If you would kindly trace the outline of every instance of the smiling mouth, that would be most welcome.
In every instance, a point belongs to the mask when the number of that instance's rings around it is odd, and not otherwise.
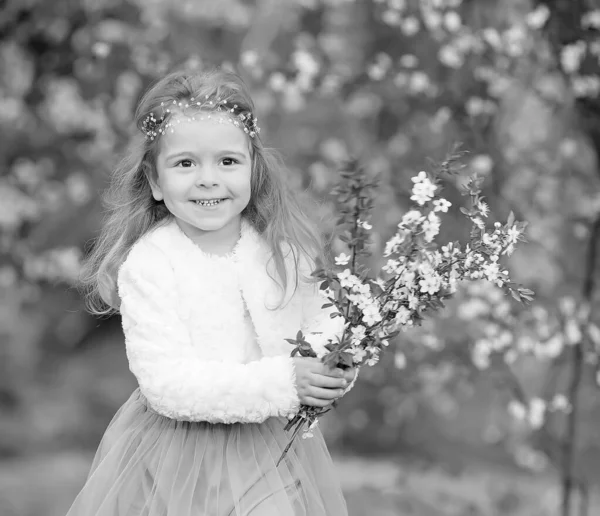
[[[191,201],[200,206],[215,206],[226,200],[224,197],[220,199],[201,200],[197,200]]]

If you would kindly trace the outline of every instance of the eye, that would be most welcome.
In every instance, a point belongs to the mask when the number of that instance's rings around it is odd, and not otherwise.
[[[239,164],[239,160],[229,157],[225,157],[227,158],[223,158],[222,163],[226,166],[230,166],[235,164]]]
[[[184,168],[188,168],[192,166],[193,166],[193,164],[192,160],[188,159],[182,159],[176,163],[176,166],[180,166]]]

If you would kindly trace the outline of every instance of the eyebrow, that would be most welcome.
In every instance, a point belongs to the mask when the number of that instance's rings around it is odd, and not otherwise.
[[[245,159],[248,155],[238,151],[228,150],[222,150],[215,154],[220,155],[230,155]],[[179,157],[192,155],[196,154],[192,151],[180,151],[166,156],[166,160],[171,160]]]

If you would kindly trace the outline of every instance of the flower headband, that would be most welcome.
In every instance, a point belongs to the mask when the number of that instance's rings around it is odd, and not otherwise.
[[[172,105],[176,110],[180,110],[192,108],[200,111],[207,109],[226,115],[225,119],[237,127],[241,128],[249,137],[253,138],[258,135],[260,129],[257,125],[257,118],[252,116],[251,112],[245,111],[236,104],[231,105],[227,103],[227,99],[221,100],[217,99],[213,100],[206,94],[204,101],[200,101],[191,97],[189,102],[178,102],[174,99],[171,104],[160,103],[162,113],[159,118],[152,112],[143,120],[141,128],[147,139],[152,141],[160,135],[164,135],[170,127],[172,133],[174,125],[169,116],[172,112],[171,108],[166,108],[166,105]],[[205,116],[191,116],[189,120],[203,120]],[[207,113],[206,118],[211,120],[211,113]],[[219,117],[219,123],[223,123],[224,117]],[[181,119],[177,119],[176,123],[180,123]]]

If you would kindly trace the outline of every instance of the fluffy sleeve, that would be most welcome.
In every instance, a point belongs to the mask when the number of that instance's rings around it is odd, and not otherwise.
[[[331,339],[335,344],[341,337],[344,330],[344,318],[339,316],[333,318],[330,316],[338,310],[334,306],[325,308],[322,306],[330,302],[320,293],[319,282],[307,282],[302,280],[302,277],[309,277],[313,269],[308,261],[304,259],[300,261],[299,271],[301,276],[299,286],[302,298],[303,314],[302,330],[305,335],[307,340],[320,357],[328,351],[324,347]],[[356,381],[358,374],[358,368],[355,375],[350,385],[346,388],[345,393],[352,389]]]
[[[272,416],[286,416],[296,412],[299,402],[296,388],[293,362],[290,357],[269,357],[247,364],[238,364],[204,360],[193,346],[187,329],[177,314],[177,288],[173,269],[162,251],[149,243],[142,241],[133,248],[118,273],[118,286],[121,303],[120,309],[130,369],[137,379],[142,393],[155,411],[170,418],[189,421],[205,421],[213,423],[261,422]]]

